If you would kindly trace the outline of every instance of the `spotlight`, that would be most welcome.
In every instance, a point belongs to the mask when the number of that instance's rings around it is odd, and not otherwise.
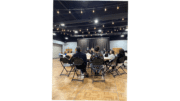
[[[79,31],[81,32],[81,28]]]
[[[71,14],[71,11],[69,11],[69,14]]]
[[[96,20],[94,20],[95,23],[99,23],[98,22],[97,18]]]
[[[121,37],[124,37],[124,35],[121,35]]]
[[[104,10],[107,11],[106,7]]]
[[[61,26],[65,26],[64,22],[63,24],[62,22]]]
[[[101,32],[100,28],[98,31],[99,32]]]
[[[81,15],[83,13],[82,9],[81,11]]]
[[[87,30],[88,32],[88,27]]]
[[[75,31],[75,33],[78,33],[78,31]]]
[[[59,14],[59,11],[57,11],[57,14]]]
[[[93,10],[92,12],[94,13],[96,11]]]
[[[65,37],[66,41],[68,38],[69,37]]]
[[[124,20],[124,18],[121,19]]]
[[[114,22],[111,23],[114,24]]]
[[[119,6],[117,6],[117,9],[119,9]]]
[[[104,25],[103,26],[104,28]]]
[[[96,27],[93,28],[96,29]]]

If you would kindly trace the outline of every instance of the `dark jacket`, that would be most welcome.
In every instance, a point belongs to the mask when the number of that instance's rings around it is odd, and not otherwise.
[[[91,55],[90,61],[93,61],[95,59],[104,59],[104,58],[102,54],[98,52],[99,53],[95,53]]]
[[[86,54],[85,54],[81,52],[77,52],[77,53],[73,55],[71,59],[73,59],[73,57],[75,57],[82,58],[84,62],[83,66],[84,65],[87,65],[87,59]],[[71,62],[73,61],[71,60],[70,60]]]

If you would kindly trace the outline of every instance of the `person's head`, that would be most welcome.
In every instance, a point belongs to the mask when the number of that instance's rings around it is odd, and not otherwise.
[[[95,52],[98,52],[99,50],[99,46],[96,46],[95,48]]]
[[[112,50],[111,49],[110,54],[114,54],[114,51]]]
[[[77,52],[80,52],[80,46],[77,46],[76,48]]]
[[[119,54],[124,55],[125,55],[124,49],[120,49],[119,52]]]

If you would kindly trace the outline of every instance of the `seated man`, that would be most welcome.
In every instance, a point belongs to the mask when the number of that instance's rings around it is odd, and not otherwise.
[[[77,51],[78,52],[74,54],[71,59],[70,62],[72,62],[73,57],[77,57],[83,59],[84,63],[80,66],[76,66],[77,69],[81,69],[81,72],[83,76],[85,72],[86,73],[86,77],[88,77],[88,75],[86,71],[87,60],[86,56],[87,55],[81,52],[80,53],[80,49],[79,45],[76,49]]]
[[[91,55],[90,61],[93,61],[95,59],[104,59],[103,55],[99,52],[99,47],[97,45],[96,47],[93,55]],[[99,67],[97,68],[99,68],[97,72],[96,70],[92,64],[91,65],[91,66],[93,70],[95,73],[95,75],[98,75],[101,69],[103,69],[103,65]]]

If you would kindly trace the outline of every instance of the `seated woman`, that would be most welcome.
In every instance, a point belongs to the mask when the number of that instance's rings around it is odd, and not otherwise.
[[[104,61],[104,59],[103,55],[99,52],[99,46],[96,46],[95,49],[94,54],[92,56],[91,54],[90,61],[93,61],[95,59],[103,59]],[[99,68],[98,66],[98,70],[95,68],[94,67],[91,63],[92,70],[95,72],[95,75],[98,75],[101,69],[103,69],[103,65],[102,64]]]
[[[124,49],[120,49],[119,52],[119,54],[117,54],[118,59],[117,62],[121,62],[119,61],[120,59],[125,57],[125,53]]]
[[[110,53],[109,57],[112,59],[108,61],[111,62],[115,59],[115,55],[113,50],[111,50]],[[113,65],[112,69],[116,68],[114,67]]]

